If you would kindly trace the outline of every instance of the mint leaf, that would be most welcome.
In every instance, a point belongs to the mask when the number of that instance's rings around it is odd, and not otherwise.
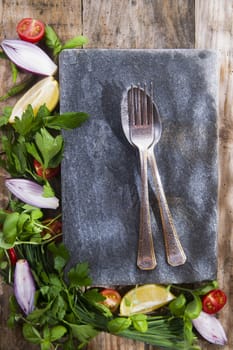
[[[80,35],[81,36],[77,36],[71,39],[66,42],[65,43],[62,47],[62,49],[70,49],[82,46],[88,43],[88,41],[87,37]]]
[[[91,284],[91,280],[89,276],[89,271],[88,264],[86,263],[82,263],[78,264],[68,272],[68,276],[70,283],[70,287],[75,287],[88,286]]]

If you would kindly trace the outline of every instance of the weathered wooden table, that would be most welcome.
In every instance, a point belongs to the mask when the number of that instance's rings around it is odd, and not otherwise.
[[[229,343],[223,350],[233,349],[233,320],[232,316],[233,304],[233,173],[233,110],[232,106],[233,90],[233,42],[232,38],[233,30],[233,0],[103,0],[44,0],[40,1],[28,0],[0,0],[0,39],[17,37],[15,27],[19,20],[24,17],[35,17],[54,27],[61,39],[65,40],[79,34],[85,34],[89,39],[88,48],[209,48],[218,50],[220,59],[219,104],[219,164],[218,241],[218,279],[220,287],[224,289],[228,296],[228,304],[219,315],[221,321],[228,335]],[[10,350],[37,349],[37,347],[30,346],[23,340],[19,330],[9,330],[6,325],[8,313],[8,298],[12,291],[4,285],[0,285],[0,350]],[[143,344],[117,337],[101,334],[89,344],[88,350],[152,350],[152,348]],[[10,73],[6,66],[1,61],[0,72],[1,81],[0,88],[0,96],[5,91],[10,80]],[[221,348],[202,342],[202,349],[219,349]],[[1,190],[0,201],[4,200],[4,195]],[[9,102],[14,104],[14,98]]]

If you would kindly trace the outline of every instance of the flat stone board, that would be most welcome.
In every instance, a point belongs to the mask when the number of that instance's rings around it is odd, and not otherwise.
[[[209,50],[133,50],[82,49],[63,51],[60,56],[60,85],[61,91],[60,106],[61,112],[74,111],[84,111],[90,115],[89,120],[79,128],[71,131],[64,131],[65,151],[62,167],[62,205],[64,241],[71,254],[70,266],[85,261],[89,263],[93,284],[116,285],[125,285],[151,283],[187,283],[215,279],[217,266],[217,196],[218,174],[217,151],[217,108],[218,72],[216,52]],[[154,186],[150,173],[149,185],[152,227],[158,267],[151,271],[141,271],[136,266],[139,220],[140,188],[140,177],[138,153],[126,140],[121,125],[121,102],[123,94],[131,84],[144,83],[150,84],[152,80],[154,84],[154,98],[161,116],[163,128],[161,139],[155,150],[159,170],[164,188],[177,231],[187,256],[187,261],[184,266],[174,267],[169,266],[166,261],[161,222]]]

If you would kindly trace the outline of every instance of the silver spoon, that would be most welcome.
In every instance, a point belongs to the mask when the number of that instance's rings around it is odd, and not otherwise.
[[[155,103],[153,101],[153,105],[156,111],[155,116],[155,137],[154,141],[148,150],[148,159],[152,172],[153,179],[155,184],[159,206],[162,224],[167,260],[168,264],[172,266],[179,266],[184,264],[186,260],[186,256],[183,249],[174,225],[171,213],[169,209],[165,194],[163,188],[160,176],[158,169],[156,160],[154,150],[155,145],[159,142],[161,136],[162,130],[162,126],[160,117],[158,109]],[[129,143],[131,143],[129,132],[128,107],[127,99],[128,89],[123,95],[121,105],[121,117],[122,127],[125,135]]]

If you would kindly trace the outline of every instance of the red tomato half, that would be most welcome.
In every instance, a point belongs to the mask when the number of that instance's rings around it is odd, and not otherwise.
[[[213,314],[217,313],[220,309],[222,309],[225,304],[226,304],[227,298],[225,294],[222,290],[217,289],[211,291],[203,297],[202,303],[203,307],[203,311],[207,312],[205,313]]]
[[[60,170],[60,166],[58,166],[55,168],[51,168],[43,169],[42,165],[35,159],[34,158],[33,164],[36,172],[38,176],[48,179],[50,179],[54,177],[58,174]]]
[[[106,298],[102,303],[110,309],[110,311],[115,312],[118,307],[121,301],[121,297],[119,293],[116,290],[112,289],[105,289],[100,292]]]
[[[19,36],[22,40],[27,41],[32,43],[36,43],[40,41],[43,37],[45,32],[45,27],[44,23],[38,20],[31,18],[24,18],[18,23],[17,28],[17,32]]]

